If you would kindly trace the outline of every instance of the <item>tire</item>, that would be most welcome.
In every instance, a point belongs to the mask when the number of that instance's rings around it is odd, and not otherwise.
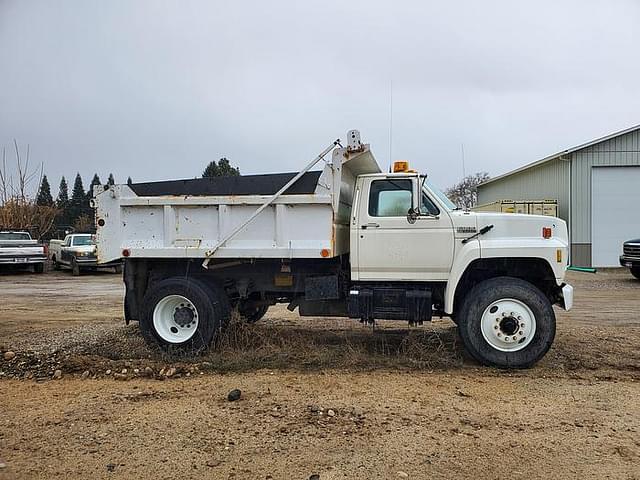
[[[40,274],[45,272],[45,264],[43,263],[36,263],[38,264],[34,264],[33,267],[34,273],[38,273]]]
[[[244,309],[240,308],[239,311],[241,317],[246,323],[251,324],[255,323],[264,317],[264,316],[268,310],[269,306],[265,304],[264,306],[258,307],[251,309]]]
[[[640,280],[640,267],[631,267],[630,270],[631,273],[635,278]]]
[[[81,273],[80,268],[75,258],[72,258],[71,263],[71,271],[73,276],[80,276]]]
[[[208,348],[228,322],[231,310],[226,293],[216,285],[209,285],[195,278],[173,277],[151,285],[144,296],[141,307],[140,326],[144,339],[151,345],[158,345],[170,353],[193,354],[198,353]]]
[[[477,285],[466,295],[457,317],[459,332],[466,350],[481,364],[503,368],[529,368],[544,357],[554,341],[556,328],[556,320],[552,305],[543,293],[535,285],[520,279],[509,277],[499,277],[483,281]]]

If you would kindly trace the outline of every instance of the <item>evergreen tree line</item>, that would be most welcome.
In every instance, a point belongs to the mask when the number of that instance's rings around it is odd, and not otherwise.
[[[70,195],[69,186],[64,175],[60,180],[57,198],[54,199],[51,193],[51,187],[47,176],[43,175],[35,203],[40,206],[56,207],[57,213],[53,227],[50,234],[61,237],[64,231],[91,232],[95,231],[95,218],[93,210],[90,206],[90,201],[93,197],[93,187],[97,185],[103,185],[97,173],[93,177],[86,191],[81,175],[77,172]],[[240,175],[239,167],[234,167],[227,158],[223,157],[218,161],[209,162],[202,174],[203,178],[234,176]],[[106,184],[111,185],[115,184],[114,176],[110,172]],[[127,185],[132,183],[131,177],[127,178]]]
[[[63,175],[59,184],[58,194],[55,201],[51,193],[51,187],[47,176],[43,175],[36,199],[37,205],[54,207],[58,210],[54,224],[53,232],[69,230],[88,232],[95,230],[93,209],[89,206],[93,195],[93,187],[97,185],[103,185],[97,173],[93,177],[86,192],[81,175],[77,172],[74,182],[70,196],[69,187],[66,179]],[[114,174],[109,173],[107,185],[115,184]],[[126,183],[131,184],[133,180],[129,177]]]

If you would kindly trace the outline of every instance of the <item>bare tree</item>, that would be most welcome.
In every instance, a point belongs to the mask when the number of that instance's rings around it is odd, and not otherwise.
[[[446,190],[447,196],[459,207],[463,209],[469,209],[477,205],[477,186],[491,178],[487,172],[479,172],[474,174],[466,176],[458,183],[452,186]]]
[[[28,230],[39,237],[45,234],[52,228],[57,209],[49,205],[36,205],[35,196],[40,189],[43,173],[43,165],[32,169],[29,167],[30,149],[27,145],[26,157],[23,162],[17,142],[14,138],[14,144],[16,155],[16,169],[14,174],[7,168],[6,156],[6,149],[3,148],[2,165],[0,169],[0,228],[22,230]]]

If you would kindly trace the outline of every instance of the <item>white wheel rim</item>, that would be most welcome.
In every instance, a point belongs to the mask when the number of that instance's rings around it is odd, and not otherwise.
[[[190,339],[195,333],[198,326],[199,318],[197,310],[194,304],[188,298],[178,295],[168,295],[160,300],[156,305],[153,312],[153,325],[158,335],[165,341],[171,343],[182,343]]]
[[[530,308],[521,301],[514,299],[500,299],[489,305],[485,310],[481,319],[481,329],[484,339],[494,348],[500,351],[509,352],[522,350],[532,341],[536,330],[536,319]]]

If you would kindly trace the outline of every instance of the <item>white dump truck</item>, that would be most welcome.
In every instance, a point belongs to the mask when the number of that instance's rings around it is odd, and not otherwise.
[[[168,350],[195,353],[207,348],[226,325],[234,307],[251,322],[259,319],[270,305],[283,302],[302,316],[347,316],[367,323],[385,319],[406,320],[411,326],[431,320],[433,316],[448,316],[457,324],[462,342],[470,354],[483,364],[516,369],[531,366],[546,354],[555,337],[554,303],[567,310],[572,307],[573,288],[564,282],[568,252],[567,224],[560,219],[546,216],[470,212],[458,209],[424,175],[411,170],[405,162],[396,162],[393,173],[382,172],[368,145],[361,143],[358,131],[349,131],[346,147],[337,139],[299,173],[210,178],[94,187],[99,263],[125,258],[125,319],[138,321],[145,339]],[[323,170],[313,171],[313,166],[325,160]]]

